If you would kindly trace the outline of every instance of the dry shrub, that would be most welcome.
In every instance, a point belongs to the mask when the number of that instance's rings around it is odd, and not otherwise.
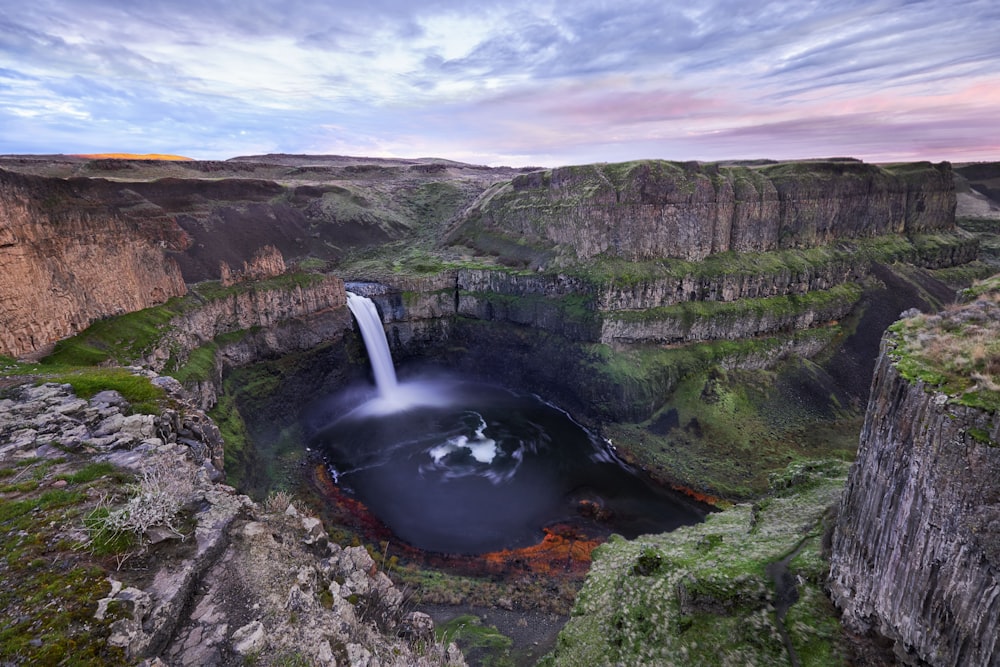
[[[264,503],[266,511],[270,513],[283,513],[291,503],[293,497],[287,491],[279,490],[270,493]]]
[[[124,504],[115,507],[107,494],[103,497],[97,509],[88,516],[86,523],[91,535],[91,542],[105,544],[119,542],[119,537],[131,534],[136,539],[126,542],[130,544],[138,544],[141,552],[145,531],[157,526],[161,526],[180,536],[179,515],[182,508],[192,499],[195,489],[193,478],[178,471],[175,459],[167,456],[152,456],[140,472],[138,481],[125,487],[126,497]],[[119,566],[131,554],[127,554],[120,559]]]

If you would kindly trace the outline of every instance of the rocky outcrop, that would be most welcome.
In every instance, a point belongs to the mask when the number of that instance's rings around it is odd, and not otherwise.
[[[341,308],[346,305],[346,294],[341,280],[335,276],[305,275],[303,284],[271,285],[266,283],[228,291],[172,319],[157,347],[146,360],[153,368],[159,367],[172,356],[183,358],[191,350],[223,334],[257,328],[268,328],[283,322]]]
[[[950,164],[913,163],[889,170],[851,160],[838,161],[783,163],[754,167],[656,161],[566,167],[520,175],[507,184],[487,191],[452,236],[475,242],[479,234],[498,234],[528,244],[555,247],[559,252],[584,260],[600,255],[635,261],[668,257],[695,261],[725,251],[757,252],[788,248],[812,248],[845,239],[946,230],[954,226],[955,195]]]
[[[838,501],[847,465],[833,462],[798,463],[774,477],[782,487],[752,505],[743,503],[707,516],[705,522],[659,535],[645,535],[629,542],[616,535],[593,552],[593,563],[571,615],[546,663],[559,666],[602,665],[651,665],[674,666],[848,664],[835,631],[836,621],[822,593],[821,537],[825,513]],[[764,573],[774,562],[789,565],[790,594],[773,586]],[[785,595],[786,617],[775,614]]]
[[[280,251],[272,245],[267,245],[258,250],[250,260],[244,261],[242,267],[234,270],[224,261],[220,263],[220,281],[223,286],[229,286],[242,282],[267,279],[281,275],[286,271],[286,265]]]
[[[114,511],[127,494],[129,531],[141,517],[167,500],[184,521],[154,522],[138,532],[142,542],[117,556],[119,565],[131,558],[142,559],[143,567],[110,569],[101,593],[85,602],[90,612],[77,618],[102,630],[81,632],[76,646],[102,642],[112,648],[106,663],[155,665],[304,664],[326,665],[465,666],[464,658],[455,645],[436,642],[431,618],[404,608],[404,597],[363,547],[344,547],[331,543],[322,522],[277,496],[261,506],[221,482],[210,458],[222,443],[213,422],[194,406],[176,380],[133,368],[165,391],[170,407],[159,414],[131,414],[132,406],[118,391],[105,390],[86,400],[75,395],[69,384],[22,385],[6,389],[0,407],[0,469],[10,473],[43,460],[35,475],[51,494],[92,479],[78,473],[111,463],[119,477],[133,472],[137,484],[117,489],[98,502],[95,488],[85,493],[65,493],[63,503],[81,503],[64,529],[71,537],[50,548],[79,550],[94,541],[94,502]],[[18,664],[47,664],[46,642],[54,640],[45,636],[19,649],[5,644],[0,654]],[[39,561],[28,574],[48,586],[53,578],[70,577],[59,555]],[[54,586],[46,600],[56,607],[69,603]],[[87,654],[103,655],[101,648],[87,647]],[[58,465],[58,477],[46,471]]]
[[[926,382],[941,382],[943,364],[958,365],[966,377],[976,378],[971,392],[997,392],[996,359],[987,352],[985,372],[974,369],[997,336],[988,333],[979,341],[978,355],[965,357],[948,346],[958,338],[967,337],[975,343],[976,330],[1000,322],[1000,307],[994,302],[982,302],[940,315],[936,326],[915,322],[886,335],[877,367],[857,458],[849,477],[834,538],[829,586],[848,626],[860,631],[873,630],[895,641],[898,653],[906,662],[946,666],[1000,665],[1000,440],[1000,418],[995,410],[977,408],[968,391],[956,393],[946,382],[942,388]],[[929,349],[941,355],[930,374],[915,372],[915,355]]]
[[[176,263],[165,256],[163,247],[177,240],[161,238],[99,204],[80,197],[71,182],[17,175],[0,170],[0,354],[19,355],[33,352],[50,343],[80,331],[96,319],[150,307],[187,291]]]
[[[609,313],[604,316],[601,326],[600,342],[632,342],[685,343],[726,339],[735,340],[811,328],[838,320],[849,313],[860,298],[861,289],[854,285],[841,285],[834,289],[810,293],[799,298],[782,296],[763,299],[749,299],[733,302],[711,303],[697,302],[641,312]]]

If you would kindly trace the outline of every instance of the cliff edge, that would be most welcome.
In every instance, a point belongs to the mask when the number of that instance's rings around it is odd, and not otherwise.
[[[26,176],[0,170],[0,354],[17,355],[33,352],[54,341],[80,331],[95,320],[156,305],[187,291],[177,264],[164,255],[165,239],[152,238],[149,230],[110,211],[107,207],[78,195],[72,182]]]
[[[847,626],[861,632],[873,630],[896,642],[896,653],[907,663],[941,665],[1000,665],[1000,387],[1000,278],[996,277],[967,293],[975,300],[937,315],[914,315],[894,324],[883,339],[857,458],[848,480],[833,541],[830,590]]]

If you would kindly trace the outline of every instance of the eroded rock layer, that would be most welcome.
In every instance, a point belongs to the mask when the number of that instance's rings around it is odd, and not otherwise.
[[[959,404],[947,393],[929,390],[922,380],[910,380],[900,370],[901,359],[897,352],[898,337],[890,333],[883,342],[857,458],[848,482],[833,545],[830,587],[834,599],[843,610],[845,624],[863,632],[872,629],[896,642],[897,652],[908,662],[924,661],[933,665],[1000,665],[1000,480],[1000,420],[995,412]],[[945,319],[969,328],[980,318],[966,307]],[[986,321],[995,320],[1000,310],[994,304]],[[966,336],[960,329],[947,335]]]
[[[166,258],[160,242],[134,223],[112,214],[96,203],[78,199],[72,183],[13,174],[0,170],[0,354],[18,355],[34,351],[47,344],[81,330],[96,319],[150,307],[187,291],[175,261]]]
[[[725,251],[758,252],[780,249],[817,247],[841,239],[950,229],[954,225],[955,195],[950,164],[915,163],[887,169],[853,160],[770,164],[758,168],[654,161],[564,167],[517,176],[508,184],[490,190],[468,214],[462,236],[475,243],[479,234],[499,234],[517,239],[518,243],[551,245],[580,259],[604,255],[636,261],[664,257],[697,260]]]

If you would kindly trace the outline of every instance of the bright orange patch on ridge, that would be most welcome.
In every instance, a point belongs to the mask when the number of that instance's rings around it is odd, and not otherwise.
[[[119,159],[142,160],[156,160],[179,161],[193,161],[193,159],[188,157],[166,154],[142,154],[120,153],[104,153],[100,154],[76,154],[73,156],[91,159]]]

